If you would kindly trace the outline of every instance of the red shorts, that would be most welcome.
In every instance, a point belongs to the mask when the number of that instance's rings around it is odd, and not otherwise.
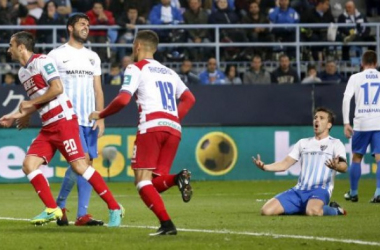
[[[44,158],[47,164],[53,157],[57,149],[60,151],[67,161],[67,162],[71,162],[81,158],[84,158],[85,156],[81,143],[79,132],[79,127],[77,119],[67,120],[62,119],[62,120],[53,123],[43,127],[38,135],[32,143],[26,155],[32,155]]]
[[[153,170],[154,175],[164,175],[169,173],[177,151],[179,145],[180,139],[178,136],[175,136],[167,132],[159,131],[155,132],[151,132],[143,134],[137,134],[132,158],[132,169],[148,169]]]

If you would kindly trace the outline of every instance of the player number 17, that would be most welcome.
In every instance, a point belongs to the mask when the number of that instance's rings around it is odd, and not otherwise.
[[[374,97],[371,103],[372,104],[377,104],[380,92],[380,83],[366,83],[362,85],[361,84],[361,88],[365,89],[364,90],[364,105],[369,105],[369,88],[376,88],[376,92]]]

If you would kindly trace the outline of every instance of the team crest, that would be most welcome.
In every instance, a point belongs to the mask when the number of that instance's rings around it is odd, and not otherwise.
[[[321,145],[320,147],[321,151],[323,151],[329,146],[325,145]]]
[[[95,60],[93,59],[89,59],[90,62],[93,66],[95,64]]]

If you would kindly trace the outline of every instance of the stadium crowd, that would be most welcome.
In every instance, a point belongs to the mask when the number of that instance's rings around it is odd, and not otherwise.
[[[296,59],[295,47],[222,47],[219,61],[230,62],[223,70],[217,68],[219,63],[215,59],[215,50],[206,47],[176,48],[159,49],[157,59],[164,62],[183,62],[178,72],[186,84],[252,84],[315,83],[321,82],[338,83],[344,82],[348,76],[340,73],[339,61],[349,61],[355,52],[359,58],[364,49],[348,44],[353,41],[375,42],[375,38],[372,34],[370,28],[361,25],[368,22],[366,16],[375,16],[379,14],[380,8],[371,1],[367,1],[364,9],[357,9],[354,1],[341,1],[343,5],[339,15],[333,15],[332,3],[328,0],[157,0],[20,0],[0,0],[0,25],[64,25],[71,13],[82,12],[89,16],[91,26],[102,25],[118,25],[120,29],[110,29],[106,30],[92,29],[88,39],[90,43],[131,44],[135,34],[135,25],[154,24],[168,24],[168,29],[157,30],[161,43],[201,43],[215,41],[214,31],[205,29],[170,29],[170,25],[193,24],[287,24],[352,23],[353,27],[339,27],[335,33],[327,28],[301,28],[301,41],[309,42],[332,41],[331,32],[334,41],[340,41],[344,44],[341,48],[341,54],[338,55],[336,46],[315,46],[302,48],[301,58]],[[295,28],[250,28],[220,29],[219,43],[250,42],[253,46],[255,42],[295,42]],[[126,65],[122,62],[130,60],[131,48],[113,47],[110,51],[105,47],[93,48],[98,54],[103,62],[109,63],[110,67],[104,79],[105,84],[119,85]],[[52,30],[30,30],[36,37],[38,44],[51,44],[53,41]],[[11,85],[18,81],[12,75],[12,71],[2,75],[2,85]],[[300,75],[292,66],[302,60],[308,62],[306,72]],[[0,30],[0,43],[7,43],[13,30]],[[65,43],[67,39],[66,30],[59,30],[56,43]],[[0,53],[0,63],[6,63],[11,60],[6,55],[6,48],[1,48]],[[278,68],[266,69],[263,62],[277,60]],[[207,62],[204,69],[200,68],[192,69],[192,62]],[[235,62],[246,61],[250,68],[240,68]],[[48,53],[50,49],[40,48],[39,52]],[[375,50],[374,46],[367,49]]]

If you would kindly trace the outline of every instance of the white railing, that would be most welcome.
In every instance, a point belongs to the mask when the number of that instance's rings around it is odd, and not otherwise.
[[[206,24],[202,25],[136,25],[134,30],[149,29],[157,30],[162,29],[183,29],[187,30],[192,29],[206,29],[214,31],[214,42],[202,43],[162,43],[158,46],[162,48],[173,47],[184,47],[188,48],[205,47],[214,48],[217,62],[220,62],[220,48],[227,47],[273,47],[277,46],[284,47],[295,47],[297,64],[296,62],[298,76],[301,72],[301,65],[300,61],[301,49],[304,46],[340,46],[347,45],[342,42],[334,41],[321,41],[307,42],[301,41],[301,28],[328,28],[331,24],[247,24],[221,25],[213,25]],[[261,28],[266,28],[270,29],[277,28],[295,28],[295,42],[251,42],[225,43],[219,42],[220,32],[221,29],[251,29],[256,27]],[[50,29],[52,32],[53,43],[49,44],[36,44],[36,48],[54,48],[60,45],[57,41],[57,34],[58,30],[66,30],[66,26],[62,25],[58,26],[40,25],[19,26],[7,25],[1,25],[0,30],[10,30],[14,31],[23,30],[45,30]],[[376,41],[380,41],[380,23],[366,23],[361,25],[372,29],[372,34],[374,34]],[[133,44],[123,44],[115,43],[111,44],[91,43],[90,47],[96,47],[119,48],[117,47],[131,48]],[[350,42],[349,45],[358,46],[376,46],[376,50],[378,55],[380,54],[380,43],[376,42]],[[91,26],[91,29],[112,29],[116,30],[121,28],[115,25],[116,26]],[[355,28],[356,24],[333,24],[338,27],[350,27]],[[10,45],[8,43],[0,43],[0,48],[6,48]]]

